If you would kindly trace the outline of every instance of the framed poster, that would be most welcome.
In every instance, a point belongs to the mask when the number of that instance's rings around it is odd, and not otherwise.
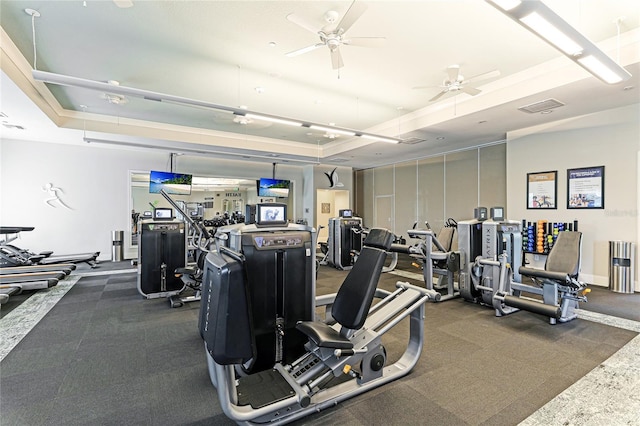
[[[591,167],[572,169],[567,169],[567,209],[604,209],[604,166],[598,166],[596,167]]]
[[[557,171],[549,171],[545,172],[527,173],[527,209],[556,209],[557,207],[556,199],[557,189]]]

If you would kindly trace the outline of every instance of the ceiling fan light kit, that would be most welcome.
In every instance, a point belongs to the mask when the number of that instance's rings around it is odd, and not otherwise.
[[[360,17],[366,11],[367,7],[364,3],[354,1],[338,24],[332,29],[333,24],[338,20],[339,15],[336,11],[330,10],[324,14],[324,19],[328,25],[320,29],[305,19],[292,13],[286,16],[287,20],[316,35],[320,38],[320,42],[286,53],[285,56],[292,57],[306,53],[322,47],[327,46],[329,50],[333,69],[343,68],[344,64],[340,50],[341,45],[349,45],[365,47],[378,47],[385,41],[385,37],[345,37],[346,33],[349,29]]]
[[[516,22],[529,30],[559,50],[570,59],[604,82],[610,84],[615,84],[629,79],[632,75],[601,50],[597,46],[539,0],[484,0],[508,16]]]

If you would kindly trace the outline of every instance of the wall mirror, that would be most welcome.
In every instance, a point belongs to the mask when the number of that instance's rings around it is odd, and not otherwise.
[[[246,205],[264,202],[280,202],[288,204],[290,215],[293,210],[294,200],[293,181],[288,197],[258,197],[257,178],[234,178],[193,175],[190,195],[172,195],[173,200],[184,202],[187,210],[200,209],[199,214],[205,220],[211,220],[226,213],[230,215],[234,212],[240,212],[244,214]],[[152,213],[154,208],[161,207],[171,207],[161,194],[149,192],[150,171],[137,171],[129,171],[129,230],[125,234],[125,258],[130,259],[137,257],[137,221],[147,212]]]

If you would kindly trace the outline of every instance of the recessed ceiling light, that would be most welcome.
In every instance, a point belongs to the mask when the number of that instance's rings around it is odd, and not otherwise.
[[[626,91],[634,89],[634,86],[632,85],[628,85],[630,86],[625,86],[623,89],[623,91]]]
[[[436,137],[436,140],[443,140],[446,138],[441,136],[440,137]]]
[[[376,152],[375,154],[376,156],[380,156],[383,154],[380,152]]]
[[[276,42],[272,41],[268,43],[268,46],[274,48],[272,47],[276,47],[277,43],[276,45]]]
[[[549,114],[553,112],[552,110],[544,110],[539,113],[541,114]]]

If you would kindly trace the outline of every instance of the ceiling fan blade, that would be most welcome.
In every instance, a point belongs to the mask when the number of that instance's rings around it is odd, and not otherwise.
[[[452,82],[456,82],[458,78],[460,70],[460,66],[458,65],[452,65],[448,67],[447,68],[448,81]]]
[[[336,30],[343,34],[355,23],[366,10],[367,8],[365,3],[354,1],[343,17],[337,26]]]
[[[344,66],[344,65],[341,54],[339,50],[339,48],[334,48],[336,49],[331,50],[331,57],[332,65],[333,69],[338,69]]]
[[[474,96],[482,92],[478,89],[473,87],[467,86],[462,86],[461,89],[464,92],[470,95]]]
[[[348,45],[363,47],[368,47],[375,48],[384,46],[386,42],[386,37],[354,37],[346,40],[343,40],[343,44]]]
[[[429,102],[432,102],[437,100],[447,93],[447,90],[443,90],[436,95],[430,99],[429,98]]]
[[[316,43],[316,44],[308,46],[286,53],[285,56],[290,57],[292,57],[300,55],[314,50],[320,47],[324,46],[324,43]]]
[[[318,34],[319,30],[317,29],[315,25],[309,22],[305,19],[299,16],[292,13],[288,15],[287,14],[286,19],[295,24],[306,30],[315,34]]]
[[[117,7],[122,8],[128,8],[133,6],[133,1],[131,0],[113,0]]]
[[[494,70],[489,72],[477,75],[469,78],[465,80],[465,83],[475,82],[484,80],[492,78],[499,77],[500,75],[500,71],[498,70]]]

